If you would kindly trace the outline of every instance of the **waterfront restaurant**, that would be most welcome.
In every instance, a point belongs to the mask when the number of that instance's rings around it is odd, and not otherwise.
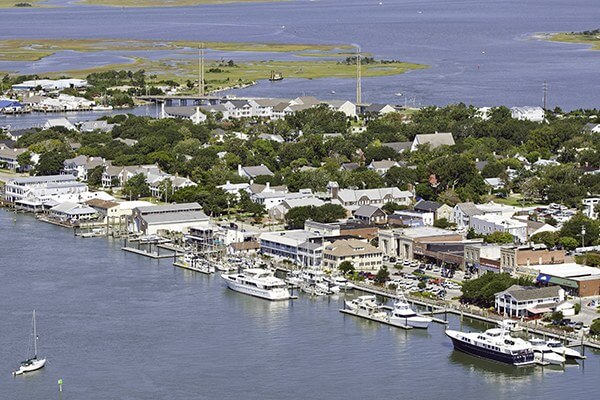
[[[544,287],[540,288],[534,287],[526,287],[517,285],[513,285],[504,291],[495,294],[495,309],[498,314],[514,318],[527,317],[536,317],[546,313],[550,313],[561,303],[565,300],[565,292],[561,287],[557,286]]]

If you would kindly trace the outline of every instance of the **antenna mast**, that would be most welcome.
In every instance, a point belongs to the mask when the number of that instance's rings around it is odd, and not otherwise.
[[[357,69],[356,74],[357,81],[356,82],[356,101],[357,105],[362,103],[361,94],[362,96],[361,89],[361,51],[360,46],[357,45],[356,62]]]
[[[199,85],[199,96],[204,96],[205,89],[204,86],[205,82],[204,77],[204,43],[199,44],[199,75],[198,79]]]
[[[544,81],[543,88],[543,108],[545,112],[547,109],[547,94],[548,88],[547,81]]]

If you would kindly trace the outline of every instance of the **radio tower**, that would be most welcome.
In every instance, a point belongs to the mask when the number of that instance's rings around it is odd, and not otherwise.
[[[205,84],[204,75],[204,43],[199,44],[199,77],[198,81],[199,85],[198,87],[199,92],[199,96],[204,96],[205,89],[204,84]]]
[[[543,88],[543,108],[545,112],[547,108],[547,96],[548,86],[546,81],[544,81]]]
[[[356,82],[356,105],[361,104],[361,53],[360,46],[357,45],[356,62],[357,69],[356,74],[357,81]]]

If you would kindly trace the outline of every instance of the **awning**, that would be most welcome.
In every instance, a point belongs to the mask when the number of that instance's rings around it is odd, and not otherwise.
[[[535,280],[538,282],[563,286],[575,289],[578,289],[578,285],[575,281],[563,278],[551,276],[549,275],[540,273]]]
[[[543,308],[529,307],[525,309],[531,314],[538,314],[551,313],[553,310],[549,308]]]

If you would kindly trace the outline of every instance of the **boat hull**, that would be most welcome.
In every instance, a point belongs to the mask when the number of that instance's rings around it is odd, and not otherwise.
[[[474,356],[491,360],[497,362],[517,366],[533,365],[535,361],[533,353],[522,355],[513,355],[499,352],[473,345],[462,341],[451,336],[446,333],[452,341],[453,345],[455,349]]]
[[[22,365],[19,370],[18,370],[12,373],[15,375],[20,375],[26,373],[32,372],[40,369],[44,367],[46,362],[46,359],[42,359],[38,360],[34,360],[28,365]]]
[[[287,289],[275,290],[269,290],[261,289],[257,287],[251,287],[247,285],[241,284],[224,275],[220,276],[225,280],[228,288],[234,291],[245,294],[264,299],[272,301],[279,301],[288,300],[292,297]]]
[[[409,317],[405,318],[399,317],[391,317],[389,321],[395,324],[400,324],[420,329],[427,329],[429,325],[432,320],[428,318],[422,317]]]

